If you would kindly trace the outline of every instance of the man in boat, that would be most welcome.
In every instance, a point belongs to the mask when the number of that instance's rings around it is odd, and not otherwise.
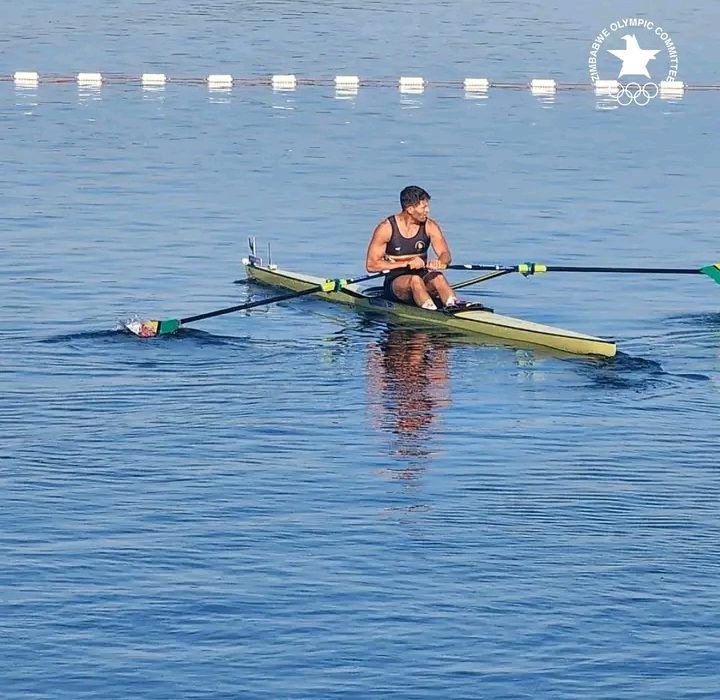
[[[455,308],[465,304],[458,299],[441,270],[445,269],[452,259],[450,251],[441,229],[435,220],[429,218],[430,196],[423,188],[409,185],[400,192],[401,211],[381,221],[374,230],[367,252],[366,267],[369,273],[390,270],[384,280],[384,296],[389,300],[415,304],[424,309],[437,310],[437,301],[447,308]],[[437,258],[428,261],[428,251],[431,246]]]

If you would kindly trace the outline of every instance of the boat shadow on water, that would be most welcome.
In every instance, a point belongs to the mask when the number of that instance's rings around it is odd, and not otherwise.
[[[606,391],[610,390],[642,392],[660,389],[686,381],[710,381],[704,374],[674,373],[666,371],[658,361],[619,350],[614,358],[567,353],[538,345],[513,341],[504,341],[495,337],[455,330],[450,331],[415,323],[388,321],[386,317],[368,313],[348,313],[338,309],[331,317],[342,325],[342,329],[333,335],[331,354],[342,355],[361,338],[377,339],[377,346],[391,352],[394,347],[404,348],[412,353],[419,353],[418,343],[431,343],[448,351],[452,348],[472,346],[489,349],[507,349],[509,358],[523,371],[532,373],[535,368],[547,362],[562,361],[564,367],[574,368],[576,374],[584,379],[583,385]],[[704,327],[715,332],[720,329],[720,314],[705,314],[682,318],[696,336],[698,327]],[[325,303],[306,298],[302,303],[304,310],[325,317],[329,316]],[[671,341],[672,332],[654,341],[662,345]],[[248,286],[265,292],[265,287],[248,280]]]
[[[638,390],[660,387],[675,386],[689,382],[709,382],[713,379],[706,374],[695,372],[669,372],[657,361],[619,351],[613,360],[599,365],[597,370],[589,376],[599,388],[633,389]],[[716,356],[720,359],[720,313],[671,315],[664,319],[664,329],[658,334],[635,340],[651,346],[658,355],[667,357],[676,356],[678,347],[686,348],[690,346],[698,348],[703,355]]]
[[[675,383],[675,376],[665,371],[660,363],[656,361],[632,355],[619,351],[614,358],[597,363],[593,366],[584,365],[578,368],[581,373],[589,382],[591,386],[604,390],[627,390],[637,392],[649,391],[662,386],[667,386]]]
[[[493,354],[485,366],[478,355],[478,383],[483,383],[486,372],[496,372],[497,353],[505,350],[520,373],[532,375],[535,370],[545,371],[541,367],[545,361],[568,360],[590,369],[616,363],[606,358],[580,357],[533,346],[519,348],[517,344],[505,344],[494,338],[484,338],[475,334],[432,329],[422,326],[392,323],[364,314],[356,323],[338,332],[337,336],[363,338],[365,361],[366,409],[370,426],[379,433],[389,436],[388,450],[394,466],[381,471],[395,479],[410,480],[419,478],[438,453],[439,443],[433,440],[434,435],[443,432],[443,416],[452,404],[452,378],[457,372],[455,351],[464,348],[484,348]]]
[[[548,363],[561,362],[563,367],[583,379],[582,386],[605,391],[629,391],[640,393],[676,386],[680,383],[712,381],[705,374],[668,372],[659,361],[619,351],[614,358],[574,355],[538,346],[503,342],[495,338],[405,325],[396,325],[368,315],[359,317],[359,321],[339,331],[337,335],[347,339],[348,333],[372,339],[368,344],[368,366],[371,361],[375,364],[373,371],[368,370],[369,381],[377,374],[393,375],[373,387],[381,388],[390,399],[386,403],[390,408],[398,406],[404,391],[411,396],[421,390],[425,390],[415,405],[419,413],[410,419],[395,420],[387,418],[380,423],[384,430],[394,425],[396,434],[411,438],[416,431],[411,430],[415,421],[432,425],[436,420],[425,410],[432,407],[445,408],[450,402],[449,390],[441,395],[448,397],[439,403],[435,400],[434,387],[431,392],[425,384],[440,381],[448,385],[452,364],[453,349],[473,347],[494,351],[507,350],[509,360],[521,371],[531,377],[535,371],[545,371]],[[335,348],[340,352],[344,351],[341,341]],[[374,355],[384,354],[382,364]],[[494,361],[486,370],[493,371]],[[403,371],[412,373],[409,378]],[[424,377],[418,382],[417,375]]]
[[[706,313],[684,314],[668,316],[667,321],[674,324],[682,324],[694,327],[694,328],[701,327],[707,330],[720,332],[720,312],[704,312]]]

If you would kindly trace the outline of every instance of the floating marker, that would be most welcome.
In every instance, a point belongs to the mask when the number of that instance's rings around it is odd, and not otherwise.
[[[34,86],[38,84],[39,78],[39,74],[36,72],[20,71],[14,72],[14,81],[17,85],[22,86]]]
[[[144,73],[141,78],[143,86],[150,86],[155,87],[164,86],[167,79],[165,74]]]
[[[232,88],[233,84],[233,79],[232,75],[226,74],[212,74],[207,76],[208,87],[211,89],[225,89]]]
[[[665,93],[677,95],[683,93],[685,89],[685,84],[681,81],[669,81],[665,80],[660,82],[659,88],[661,93]]]
[[[349,90],[358,90],[359,86],[359,76],[341,75],[335,76],[335,83],[336,89]]]
[[[98,87],[102,85],[102,77],[101,73],[77,73],[77,82],[79,86],[85,86]]]
[[[614,94],[620,90],[620,85],[618,80],[596,80],[594,83],[594,89],[596,94],[605,94],[609,95]]]
[[[295,90],[297,84],[297,80],[295,74],[277,74],[272,76],[271,82],[273,90]]]
[[[404,76],[399,78],[399,86],[400,92],[407,93],[420,93],[424,91],[425,83],[424,78],[420,77],[406,77]]]
[[[681,81],[661,81],[659,88],[659,97],[663,100],[679,100],[684,98],[685,84]]]
[[[359,89],[359,76],[339,75],[335,77],[335,99],[350,99],[357,96]]]
[[[489,80],[485,78],[466,78],[464,81],[464,87],[465,91],[472,92],[483,92],[488,90],[490,85]]]
[[[557,88],[556,80],[551,79],[532,79],[530,85],[531,91],[534,93],[546,94],[555,92]]]

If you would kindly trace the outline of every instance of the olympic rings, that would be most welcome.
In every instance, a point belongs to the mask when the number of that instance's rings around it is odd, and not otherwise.
[[[659,92],[659,88],[656,83],[650,82],[641,85],[636,82],[631,82],[626,85],[620,84],[616,97],[619,104],[623,106],[629,105],[633,102],[640,106],[647,105],[651,100],[657,96]]]

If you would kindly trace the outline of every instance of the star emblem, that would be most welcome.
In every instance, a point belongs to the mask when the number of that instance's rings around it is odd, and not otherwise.
[[[643,75],[649,78],[651,77],[648,71],[647,65],[649,61],[655,59],[656,55],[661,50],[649,50],[641,49],[636,39],[635,35],[625,35],[621,38],[624,39],[626,45],[625,49],[615,50],[608,50],[608,52],[621,60],[622,64],[618,78],[627,75]]]

